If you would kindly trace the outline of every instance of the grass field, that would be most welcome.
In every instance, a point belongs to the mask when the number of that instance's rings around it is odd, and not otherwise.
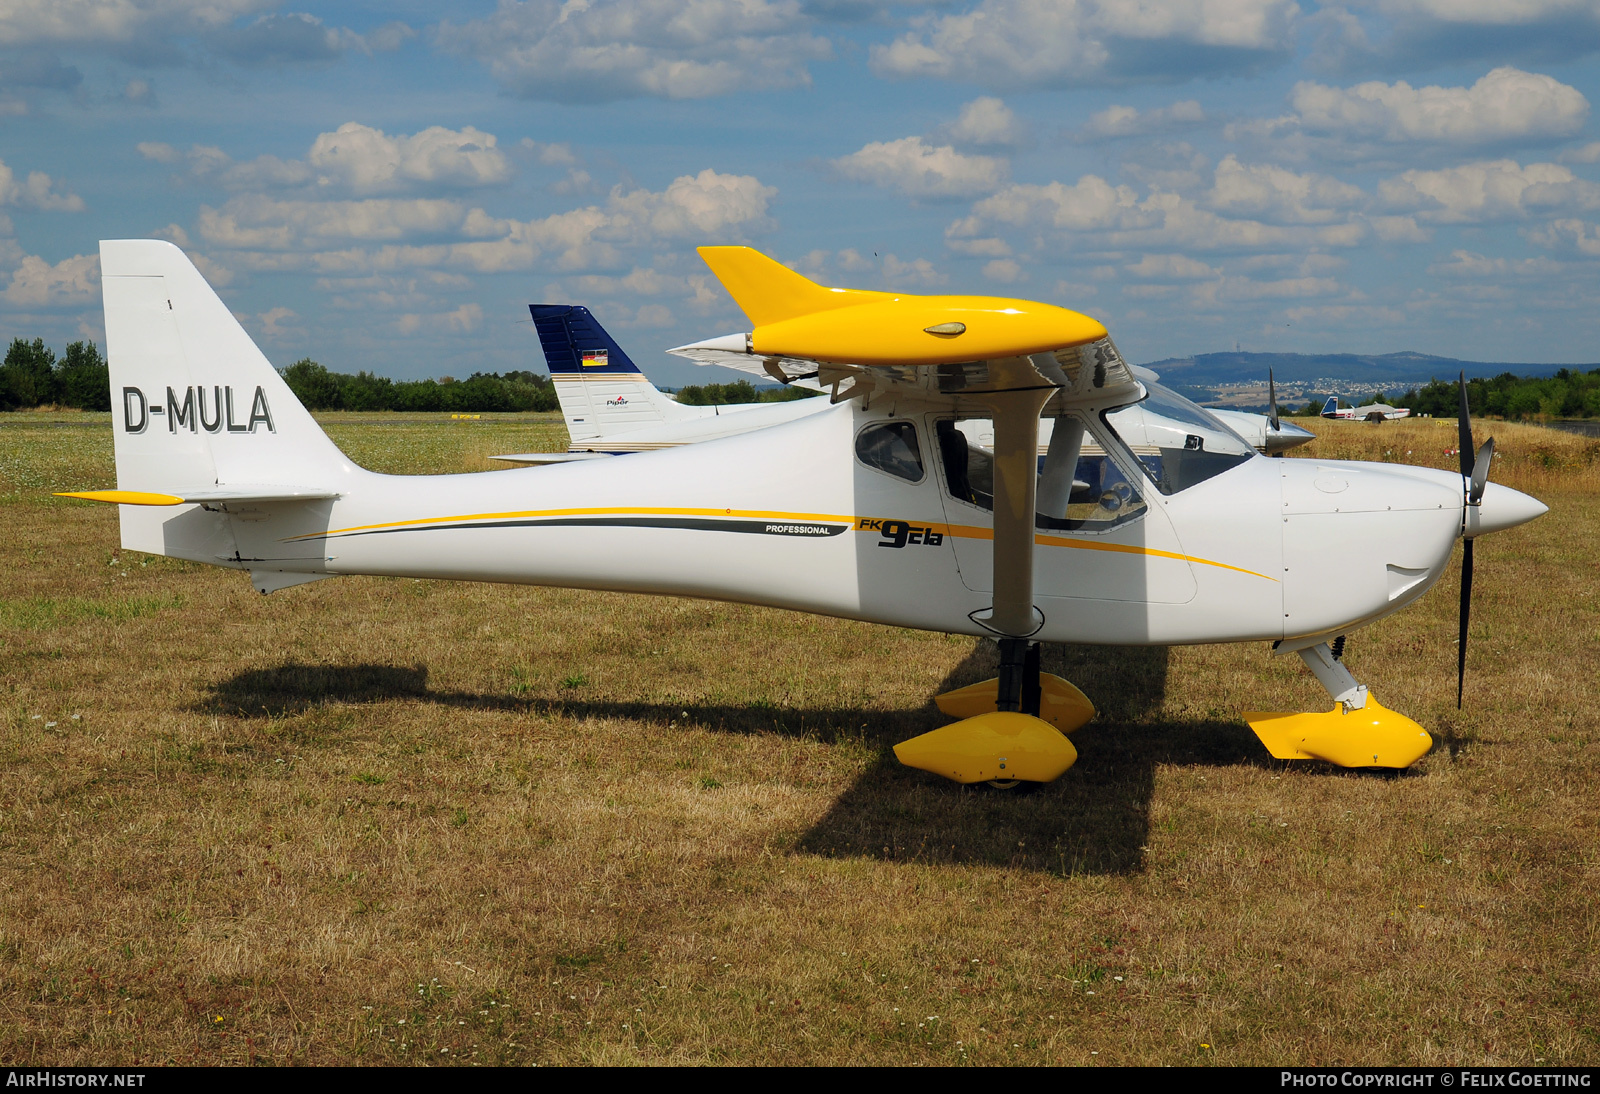
[[[1239,719],[1243,709],[1326,709],[1325,695],[1295,658],[1273,659],[1264,645],[1159,649],[1051,648],[1045,663],[1085,688],[1102,715],[1074,736],[1082,758],[1059,782],[1024,798],[959,787],[895,764],[889,745],[941,723],[932,695],[993,674],[992,644],[739,606],[554,590],[347,577],[259,597],[239,573],[118,552],[115,510],[46,495],[113,484],[107,415],[0,415],[0,878],[0,1064],[264,1063],[1589,1063],[1599,1060],[1600,725],[1594,711],[1600,596],[1593,531],[1600,513],[1600,442],[1499,422],[1496,479],[1543,497],[1548,516],[1479,544],[1466,710],[1455,711],[1455,576],[1410,609],[1352,637],[1347,660],[1384,703],[1418,718],[1440,744],[1398,777],[1272,761]],[[366,467],[401,472],[478,470],[491,453],[562,447],[560,419],[529,417],[470,422],[329,415],[332,438]],[[1296,454],[1453,464],[1454,423],[1312,423],[1320,440]]]

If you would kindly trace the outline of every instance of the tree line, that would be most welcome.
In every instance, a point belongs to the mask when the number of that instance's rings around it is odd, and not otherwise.
[[[550,377],[528,371],[473,374],[466,379],[397,381],[365,371],[352,374],[333,372],[307,357],[279,371],[287,384],[308,410],[370,410],[480,412],[557,410],[559,405]],[[0,412],[52,405],[99,412],[111,410],[109,370],[94,341],[70,342],[60,358],[40,339],[13,338],[0,367]],[[1508,372],[1489,378],[1469,378],[1467,385],[1471,414],[1519,419],[1600,418],[1600,367],[1586,372],[1563,368],[1549,378],[1520,377]],[[676,400],[689,406],[788,401],[820,394],[805,388],[758,389],[745,379],[732,382],[685,386],[676,392]],[[1390,400],[1380,391],[1367,400],[1410,408],[1414,413],[1453,418],[1460,404],[1456,381],[1435,379]],[[1324,402],[1316,398],[1291,415],[1317,416]]]
[[[1470,414],[1519,419],[1590,418],[1600,416],[1600,368],[1584,372],[1563,368],[1548,378],[1519,377],[1509,372],[1490,378],[1470,378],[1466,384]],[[1428,414],[1438,417],[1456,417],[1459,411],[1460,398],[1457,380],[1433,380],[1419,389],[1411,389],[1394,401],[1396,405],[1411,408],[1414,414]]]
[[[689,385],[679,388],[673,396],[681,404],[701,406],[790,401],[821,395],[820,391],[790,386],[772,389],[758,389],[747,380],[742,379],[727,383],[710,383],[702,385]]]
[[[281,370],[284,380],[303,405],[312,410],[493,412],[500,411],[547,411],[559,408],[554,388],[548,376],[527,371],[499,373],[475,373],[463,381],[445,377],[438,380],[396,381],[363,370],[353,375],[330,371],[313,360],[303,359]]]
[[[1486,416],[1517,420],[1575,419],[1600,417],[1600,368],[1586,372],[1563,368],[1550,377],[1521,377],[1507,371],[1494,377],[1469,378],[1466,385],[1471,416]],[[1359,406],[1383,402],[1413,410],[1413,414],[1454,419],[1459,414],[1459,381],[1434,379],[1424,386],[1411,388],[1397,397],[1376,391],[1369,398],[1344,401],[1339,405]],[[1316,417],[1320,413],[1326,399],[1314,399],[1302,408],[1285,411],[1292,416]]]
[[[79,341],[69,344],[60,360],[41,338],[30,342],[14,337],[0,367],[0,412],[43,406],[64,406],[90,411],[107,411],[111,409],[108,366],[93,342]]]

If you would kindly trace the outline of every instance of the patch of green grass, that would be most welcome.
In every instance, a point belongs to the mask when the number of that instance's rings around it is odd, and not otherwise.
[[[16,599],[0,599],[0,626],[29,630],[41,630],[93,620],[119,623],[155,615],[163,611],[181,609],[187,602],[181,594],[141,596],[110,599],[92,599],[80,597],[36,597]]]

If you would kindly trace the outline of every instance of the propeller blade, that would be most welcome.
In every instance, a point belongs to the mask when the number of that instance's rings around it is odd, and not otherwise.
[[[1458,418],[1458,451],[1462,476],[1466,478],[1471,476],[1473,469],[1472,455],[1473,445],[1467,391],[1465,384],[1464,370],[1460,375],[1460,408]]]
[[[1273,371],[1269,366],[1269,382],[1270,426],[1273,431],[1280,431],[1280,414],[1275,392],[1275,383]]]
[[[1458,653],[1458,711],[1462,706],[1462,701],[1469,625],[1474,541],[1467,538],[1464,542],[1464,551],[1462,563],[1459,618]]]
[[[1468,496],[1469,503],[1475,505],[1480,503],[1488,480],[1490,467],[1494,453],[1494,440],[1491,436],[1478,451],[1471,473],[1471,483]]]

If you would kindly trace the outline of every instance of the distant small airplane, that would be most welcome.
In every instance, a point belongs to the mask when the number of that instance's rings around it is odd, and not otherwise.
[[[1411,412],[1409,408],[1399,408],[1381,403],[1374,403],[1352,408],[1339,408],[1337,396],[1329,396],[1320,414],[1322,418],[1379,422],[1408,417]]]
[[[569,433],[569,450],[563,453],[533,452],[491,456],[493,460],[521,465],[556,464],[672,447],[727,437],[793,421],[828,409],[830,400],[815,398],[779,402],[706,406],[681,405],[654,385],[585,306],[530,304],[530,310]],[[1315,435],[1299,426],[1277,420],[1275,400],[1273,415],[1221,410],[1211,412],[1258,451],[1273,455],[1315,439]],[[735,358],[732,366],[724,353],[702,353],[698,344],[667,351],[699,363],[732,367],[794,386],[821,390],[814,377],[772,375],[759,359],[751,366]],[[993,449],[993,426],[985,420],[975,418],[962,424],[970,442],[986,449]],[[1039,442],[1041,459],[1049,447],[1051,421],[1042,422]],[[1138,377],[1151,384],[1159,378],[1155,372],[1133,366]]]

